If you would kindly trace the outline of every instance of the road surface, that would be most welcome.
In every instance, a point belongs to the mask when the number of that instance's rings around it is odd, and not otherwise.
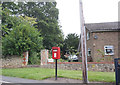
[[[1,76],[0,77],[2,77],[2,80],[0,80],[0,83],[2,83],[2,85],[27,85],[25,84],[30,85],[85,85],[87,84],[82,84],[82,81],[80,80],[70,79],[62,78],[58,78],[58,80],[54,80],[54,78],[51,78],[43,80],[36,80],[26,79],[13,77]],[[110,83],[96,82],[91,82],[88,84],[86,85],[115,85],[115,83],[113,84],[114,83]]]
[[[80,80],[68,79],[62,78],[58,78],[58,80],[54,80],[54,78],[47,79],[43,80],[37,80],[25,79],[21,78],[13,77],[2,76],[2,78],[1,82],[4,83],[82,83],[82,81]]]
[[[13,77],[2,76],[2,78],[1,82],[4,83],[55,83],[57,81],[45,80],[36,80],[26,79]]]

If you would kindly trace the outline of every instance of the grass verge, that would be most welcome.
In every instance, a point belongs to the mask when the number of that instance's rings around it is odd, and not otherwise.
[[[2,69],[2,75],[6,76],[17,77],[24,78],[28,79],[41,80],[49,78],[54,77],[55,73],[55,69],[41,68],[15,68],[13,69]],[[98,72],[88,71],[88,77],[89,81],[95,81],[110,82],[115,82],[115,76],[114,74],[116,73],[112,72]],[[78,79],[82,80],[82,71],[74,70],[59,70],[58,68],[58,77],[69,78],[74,79]]]

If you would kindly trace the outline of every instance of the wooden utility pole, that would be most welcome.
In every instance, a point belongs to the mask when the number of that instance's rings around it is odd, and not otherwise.
[[[88,79],[87,66],[87,57],[86,44],[86,34],[85,23],[84,19],[83,12],[82,0],[78,0],[80,1],[80,18],[81,32],[81,44],[82,58],[82,65],[83,79],[83,83],[88,83]]]

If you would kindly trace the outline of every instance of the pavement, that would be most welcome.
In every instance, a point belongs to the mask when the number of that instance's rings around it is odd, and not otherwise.
[[[22,78],[12,77],[2,76],[2,78],[1,82],[4,83],[55,83],[57,81],[45,80],[38,80],[26,79]]]
[[[36,80],[26,79],[14,77],[2,76],[2,80],[0,82],[5,83],[82,83],[82,81],[81,80],[69,79],[63,78],[59,78],[56,80],[53,78],[51,78],[43,80]]]
[[[4,83],[1,85],[23,85],[28,84],[28,85],[32,84],[35,85],[36,84],[41,85],[45,85],[43,84],[48,85],[46,84],[55,85],[62,85],[60,84],[65,85],[85,85],[87,84],[83,84],[82,81],[82,80],[71,79],[63,78],[58,78],[56,81],[54,78],[50,78],[43,80],[36,80],[26,79],[14,77],[3,76],[0,76],[1,77],[2,77],[2,80],[0,80],[0,83]],[[90,83],[86,85],[116,85],[114,83],[110,83],[98,82],[88,82]]]

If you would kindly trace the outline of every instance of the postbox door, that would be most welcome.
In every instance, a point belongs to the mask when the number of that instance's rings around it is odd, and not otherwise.
[[[54,58],[57,58],[58,57],[57,52],[54,52],[53,54]]]
[[[52,47],[52,55],[53,59],[60,59],[60,48],[58,47]]]
[[[57,49],[53,49],[53,58],[56,59],[58,58],[58,50]]]

